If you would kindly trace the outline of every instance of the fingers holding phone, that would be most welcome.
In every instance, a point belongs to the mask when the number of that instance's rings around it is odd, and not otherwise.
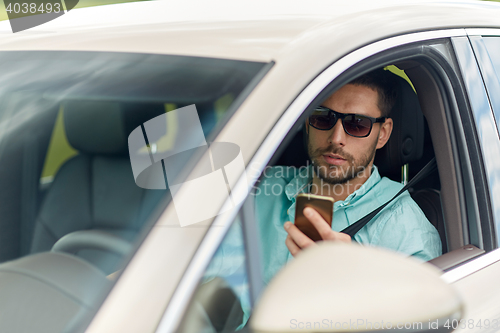
[[[346,234],[337,232],[332,230],[331,226],[333,215],[333,199],[326,197],[309,194],[301,194],[297,197],[295,225],[290,222],[286,222],[284,226],[288,234],[285,243],[290,252],[293,256],[297,255],[302,249],[315,244],[315,241],[326,240],[347,242],[351,242],[351,237]]]
[[[284,227],[288,234],[285,243],[290,252],[294,257],[303,249],[316,244],[313,240],[306,235],[293,224],[290,222],[286,222]],[[307,211],[312,210],[311,217],[311,224],[318,227],[318,232],[324,241],[333,241],[350,242],[351,238],[349,235],[331,230],[329,224],[312,208],[305,209],[307,216]]]
[[[290,222],[286,222],[284,226],[285,230],[287,231],[288,235],[285,241],[286,246],[294,258],[302,249],[315,244],[315,242],[313,241],[301,231],[293,224]]]
[[[351,237],[347,234],[339,232],[333,231],[331,228],[331,222],[327,223],[323,218],[317,211],[310,207],[306,207],[304,210],[304,214],[316,229],[321,238],[320,240],[329,240],[347,242],[351,242]]]

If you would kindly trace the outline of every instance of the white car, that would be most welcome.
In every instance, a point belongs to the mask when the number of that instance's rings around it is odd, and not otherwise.
[[[242,330],[252,332],[333,332],[401,329],[409,331],[500,330],[498,306],[500,269],[500,4],[489,2],[435,1],[210,1],[188,0],[131,3],[73,10],[45,24],[13,34],[8,21],[0,23],[0,262],[0,332],[226,332]],[[444,254],[427,264],[383,249],[325,242],[301,254],[265,285],[262,281],[259,239],[252,203],[259,179],[268,165],[302,166],[307,163],[302,141],[303,122],[326,97],[352,79],[375,68],[386,68],[406,79],[416,92],[405,96],[393,117],[396,125],[390,143],[375,161],[382,174],[405,183],[435,156],[438,170],[411,187],[410,193],[440,234]],[[222,270],[220,249],[230,268]]]

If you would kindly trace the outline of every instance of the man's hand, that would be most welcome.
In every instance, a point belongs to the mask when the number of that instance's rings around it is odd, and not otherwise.
[[[334,241],[339,241],[347,243],[351,241],[351,237],[344,233],[340,233],[332,230],[328,224],[317,211],[307,206],[304,210],[304,215],[312,224],[316,228],[323,240]],[[315,242],[313,241],[303,233],[291,222],[285,222],[284,227],[288,234],[285,243],[289,251],[294,257],[303,249],[310,246],[315,245]]]

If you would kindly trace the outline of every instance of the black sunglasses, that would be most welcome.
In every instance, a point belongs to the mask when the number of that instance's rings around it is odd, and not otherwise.
[[[383,123],[388,117],[383,117],[375,118],[363,115],[353,114],[346,114],[340,113],[323,106],[318,106],[309,117],[309,124],[313,127],[319,130],[329,130],[334,127],[338,119],[341,119],[343,127],[346,133],[351,136],[360,138],[369,136],[370,135],[373,124],[379,122]]]

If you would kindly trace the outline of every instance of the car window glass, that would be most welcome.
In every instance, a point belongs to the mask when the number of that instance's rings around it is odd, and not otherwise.
[[[500,37],[483,37],[483,41],[487,51],[489,58],[493,67],[493,73],[487,73],[484,68],[484,64],[480,64],[483,71],[483,76],[485,76],[485,82],[490,96],[490,100],[496,119],[497,124],[497,128],[499,128],[500,121],[499,117],[500,113],[500,106],[499,91],[495,91],[500,88]],[[478,59],[481,61],[481,58]]]
[[[238,215],[211,260],[207,268],[191,302],[180,327],[180,332],[230,332],[240,330],[248,320],[251,311],[248,276],[247,271],[247,259],[245,253],[244,240],[240,215]],[[211,228],[218,228],[216,225]]]
[[[495,189],[498,185],[498,167],[495,171],[496,164],[487,161],[497,155],[494,152],[500,129],[500,37],[495,37],[487,36],[479,39],[475,39],[471,36],[472,45],[481,71],[482,79],[486,87],[487,95],[488,99],[483,99],[482,109],[478,106],[475,111],[480,113],[480,116],[476,115],[477,119],[482,119],[478,123],[481,128],[478,133],[481,133],[480,138],[484,138],[486,145],[482,144],[486,147],[484,154],[485,164],[490,184],[490,191],[491,203],[493,206],[493,213],[497,226],[500,214],[500,208],[497,191]],[[488,112],[488,108],[483,104],[488,101],[491,104],[492,114]],[[496,122],[496,132],[491,130],[490,126]],[[477,100],[482,101],[478,96]],[[474,83],[470,85],[476,87]]]
[[[188,111],[204,140],[214,134],[218,127],[228,116],[233,104],[265,64],[252,62],[164,55],[86,52],[1,52],[0,61],[4,69],[0,78],[0,175],[2,204],[0,208],[0,234],[3,240],[0,247],[0,272],[26,270],[33,276],[56,288],[30,282],[30,278],[21,278],[2,284],[4,290],[25,290],[1,300],[13,310],[0,324],[0,331],[8,331],[16,317],[27,317],[23,331],[58,332],[80,323],[78,318],[87,318],[96,309],[111,286],[113,279],[126,264],[124,259],[130,255],[140,237],[158,217],[170,199],[169,182],[165,177],[165,156],[181,153],[186,161],[196,156],[194,150],[180,151],[189,128],[182,128],[182,120]],[[52,323],[41,330],[38,319]],[[179,181],[187,167],[184,163],[177,176]],[[43,298],[39,300],[27,297],[31,295]],[[58,314],[52,320],[49,313]]]
[[[483,40],[485,44],[496,72],[498,78],[499,77],[500,79],[500,37],[484,37]]]

